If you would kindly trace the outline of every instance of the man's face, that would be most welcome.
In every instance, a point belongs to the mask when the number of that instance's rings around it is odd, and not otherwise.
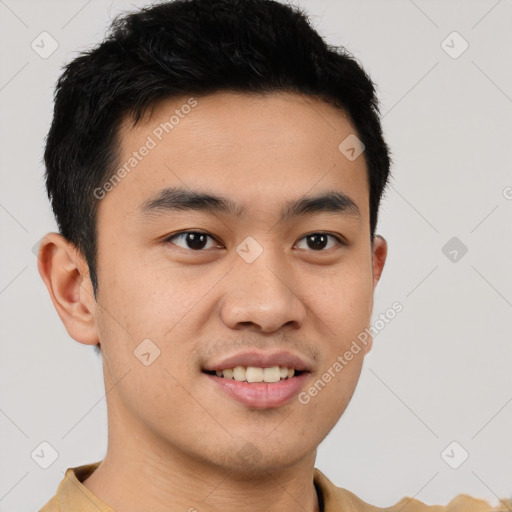
[[[363,156],[350,160],[337,147],[356,130],[342,113],[321,102],[291,94],[256,96],[217,93],[189,103],[187,98],[163,102],[136,128],[123,124],[119,168],[133,157],[125,176],[98,203],[98,305],[94,312],[98,338],[103,351],[110,429],[122,435],[165,451],[242,472],[288,466],[310,455],[339,419],[351,399],[359,377],[365,350],[360,351],[338,371],[332,368],[370,322],[374,287],[385,258],[371,258],[386,243],[377,237],[373,249],[370,241],[367,173]],[[181,209],[172,208],[178,197],[165,198],[161,191],[172,188],[194,193],[222,197],[244,212],[238,215],[214,201],[187,201]],[[259,368],[245,374],[236,369],[236,376],[275,379],[277,370],[258,370],[277,366],[295,368],[297,375],[272,383],[249,383],[230,378],[230,369],[238,366]],[[342,201],[326,201],[319,207],[289,209],[289,203],[329,194],[341,194]],[[313,396],[307,391],[331,368],[331,379]],[[161,128],[174,113],[173,127]],[[228,370],[225,376],[217,376],[214,370]]]

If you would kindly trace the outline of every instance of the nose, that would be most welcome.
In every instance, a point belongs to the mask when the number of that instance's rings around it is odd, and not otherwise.
[[[228,278],[225,283],[226,289],[220,308],[222,321],[228,327],[232,329],[248,329],[260,332],[269,333],[278,331],[283,328],[298,329],[303,325],[307,313],[305,305],[299,296],[300,291],[299,286],[290,269],[277,255],[272,255],[270,251],[265,251],[254,261],[249,263],[240,258],[235,264],[235,268],[228,274]]]

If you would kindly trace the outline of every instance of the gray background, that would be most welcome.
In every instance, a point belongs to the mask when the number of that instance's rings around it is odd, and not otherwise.
[[[445,504],[458,493],[467,493],[498,504],[498,497],[512,496],[512,350],[510,322],[512,310],[511,231],[512,209],[511,136],[512,114],[512,5],[510,1],[346,1],[300,0],[315,25],[331,44],[343,44],[361,61],[379,87],[385,133],[394,155],[393,180],[383,203],[378,231],[389,240],[389,258],[376,294],[375,318],[399,300],[404,310],[376,336],[353,399],[344,416],[319,449],[317,465],[335,483],[382,508],[408,495],[430,504]],[[100,359],[91,348],[75,342],[65,332],[38,273],[32,248],[47,231],[57,230],[44,191],[42,157],[43,143],[51,118],[53,88],[63,63],[102,37],[109,20],[119,12],[147,2],[0,0],[2,65],[0,69],[1,143],[0,219],[2,234],[0,289],[1,334],[0,455],[0,511],[36,510],[54,494],[66,468],[100,460],[106,451],[107,418]],[[58,452],[58,457],[48,469],[42,469],[31,456],[44,440]],[[32,41],[40,42],[44,30],[59,43],[56,51],[44,59],[31,48]],[[449,454],[453,465],[466,449],[470,457],[456,470],[440,455],[453,440],[459,443]],[[457,245],[441,250],[453,236]],[[470,47],[459,56],[466,40]],[[43,48],[52,49],[48,38]],[[469,250],[463,256],[461,243]]]

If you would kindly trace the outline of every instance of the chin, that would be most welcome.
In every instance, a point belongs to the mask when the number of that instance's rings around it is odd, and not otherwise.
[[[236,469],[238,474],[247,476],[266,475],[284,470],[295,465],[312,453],[315,449],[314,445],[308,452],[305,448],[304,442],[296,443],[287,445],[281,442],[270,443],[268,439],[264,438],[260,442],[254,441],[248,441],[233,453],[228,464],[231,469]]]

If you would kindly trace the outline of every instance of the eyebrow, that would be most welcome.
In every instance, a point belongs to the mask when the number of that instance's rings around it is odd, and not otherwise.
[[[145,201],[139,208],[139,212],[144,218],[176,211],[199,211],[214,214],[225,214],[229,216],[243,218],[247,212],[246,207],[238,204],[229,198],[180,187],[170,187],[161,190],[157,195]],[[361,215],[360,210],[354,201],[347,195],[338,191],[330,191],[316,196],[307,196],[288,202],[281,211],[280,221],[315,213],[333,213],[356,218],[360,221]]]

